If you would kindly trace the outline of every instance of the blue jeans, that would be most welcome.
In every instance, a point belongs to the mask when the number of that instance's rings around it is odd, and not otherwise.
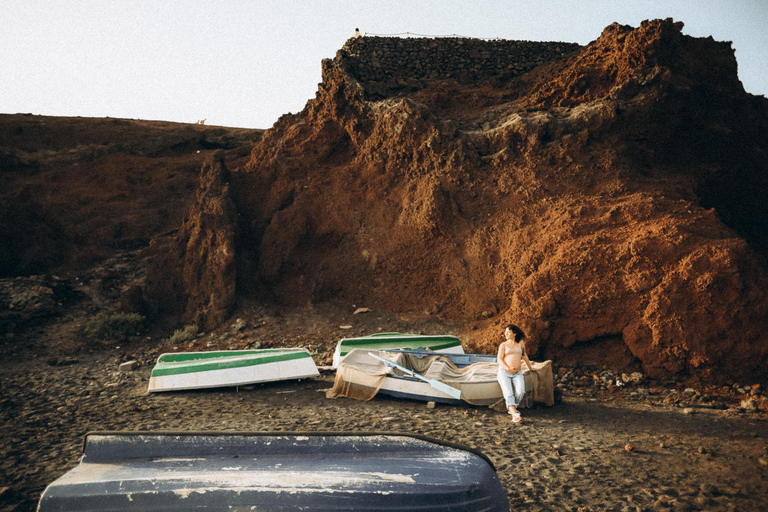
[[[517,373],[513,374],[499,366],[497,377],[497,379],[501,387],[506,403],[507,408],[512,405],[517,407],[524,398],[525,390],[525,385],[522,367]]]

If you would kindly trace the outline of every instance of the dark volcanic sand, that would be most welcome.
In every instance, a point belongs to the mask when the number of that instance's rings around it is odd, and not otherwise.
[[[78,357],[76,364],[61,358],[55,367],[37,359],[11,365],[7,359],[0,369],[1,400],[0,471],[0,511],[33,511],[45,486],[78,463],[84,432],[95,430],[336,431],[396,431],[417,433],[479,448],[495,463],[514,510],[744,510],[760,510],[768,500],[766,437],[768,430],[765,413],[741,413],[733,409],[721,410],[697,409],[693,415],[678,407],[653,405],[647,400],[584,398],[566,393],[561,404],[524,410],[524,424],[514,426],[507,415],[484,408],[440,406],[430,410],[424,403],[378,398],[366,403],[347,399],[328,400],[321,391],[332,384],[333,374],[325,373],[319,379],[265,384],[242,389],[146,394],[147,380],[155,354],[138,355],[142,367],[123,375],[116,366],[126,358],[114,349]],[[624,449],[628,443],[637,449],[633,453]]]

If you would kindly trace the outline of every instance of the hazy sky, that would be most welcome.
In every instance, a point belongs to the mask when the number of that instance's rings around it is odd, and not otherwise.
[[[354,31],[383,34],[407,32],[434,35],[456,34],[470,37],[590,43],[613,21],[637,27],[643,19],[671,17],[685,23],[684,34],[734,42],[741,81],[749,93],[764,95],[768,92],[768,0],[401,0],[350,1],[342,0],[48,0],[0,0],[0,113],[27,113],[62,116],[112,117],[192,122],[207,118],[206,124],[268,129],[282,113],[300,111],[314,95],[321,77],[321,59],[332,58]]]

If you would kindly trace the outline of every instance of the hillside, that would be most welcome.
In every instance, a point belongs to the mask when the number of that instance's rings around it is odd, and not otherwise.
[[[227,150],[228,159],[236,163],[248,154],[250,147],[260,138],[262,131],[164,122],[118,119],[69,118],[0,113],[0,277],[41,274],[53,271],[87,269],[119,250],[134,249],[147,245],[153,236],[178,228],[198,185],[200,165],[207,155],[219,149]]]

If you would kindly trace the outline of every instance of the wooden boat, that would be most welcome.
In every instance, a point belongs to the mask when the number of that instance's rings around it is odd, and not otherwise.
[[[446,393],[425,381],[399,372],[390,372],[378,392],[398,398],[456,404],[463,401],[476,405],[491,405],[504,398],[496,376],[498,369],[496,357],[492,355],[474,354],[446,354],[440,357],[433,356],[433,361],[424,372],[424,376],[459,390],[462,394],[460,399]],[[474,370],[471,375],[461,374],[454,375],[453,368],[447,361],[453,364],[455,368],[464,369],[475,364]],[[420,355],[416,353],[411,356],[423,359],[428,358],[428,354]],[[390,354],[396,354],[390,351],[384,351]]]
[[[333,359],[333,367],[337,367],[341,359],[354,349],[380,350],[389,349],[412,349],[421,348],[442,353],[464,353],[461,343],[458,337],[450,335],[428,335],[401,333],[377,333],[367,336],[341,339],[337,344]]]
[[[182,510],[219,511],[245,510],[264,511],[421,511],[510,511],[509,503],[492,463],[480,453],[468,448],[417,435],[382,433],[369,434],[280,432],[270,433],[197,433],[98,432],[87,434],[80,464],[46,487],[40,499],[38,511],[120,512],[124,511],[163,512]]]
[[[378,393],[400,398],[455,404],[467,403],[475,405],[490,406],[503,404],[503,395],[497,379],[498,366],[496,356],[481,354],[437,354],[421,350],[383,350],[379,351],[353,350],[340,362],[333,388],[328,393],[329,397],[345,396],[361,399],[369,399]],[[534,371],[524,370],[526,393],[520,407],[530,407],[536,401],[550,406],[554,404],[554,387],[551,361],[533,362]],[[387,364],[380,359],[392,360],[393,365]],[[445,385],[455,391],[444,391]]]
[[[197,389],[232,386],[238,386],[256,383],[319,376],[319,371],[307,349],[303,348],[283,348],[277,349],[243,350],[173,353],[160,354],[149,381],[149,392]]]

